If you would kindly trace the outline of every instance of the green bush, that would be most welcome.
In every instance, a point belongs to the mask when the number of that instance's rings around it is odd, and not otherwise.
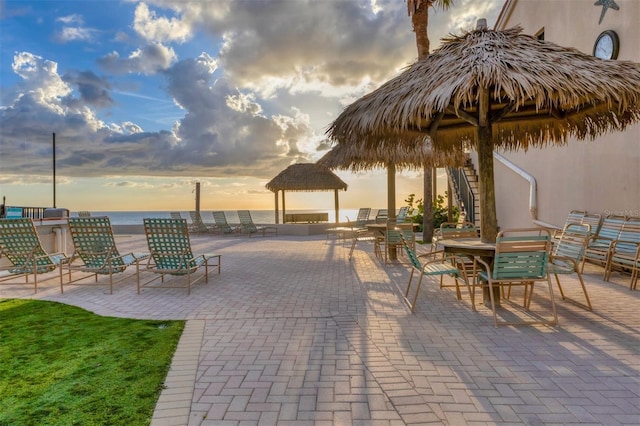
[[[419,226],[419,230],[421,233],[423,226],[424,205],[422,199],[415,200],[415,194],[411,193],[405,201],[409,207],[409,211],[408,216],[410,216],[413,223],[417,223]],[[444,204],[444,197],[439,194],[433,204],[434,224],[434,229],[439,229],[441,224],[448,221],[448,208]],[[455,223],[457,221],[460,213],[457,206],[452,206],[452,219]]]

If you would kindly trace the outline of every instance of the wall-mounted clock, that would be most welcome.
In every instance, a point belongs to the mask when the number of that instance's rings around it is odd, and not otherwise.
[[[603,59],[617,59],[618,54],[619,50],[619,38],[616,32],[611,30],[608,30],[601,33],[597,38],[594,45],[593,54],[596,57]]]

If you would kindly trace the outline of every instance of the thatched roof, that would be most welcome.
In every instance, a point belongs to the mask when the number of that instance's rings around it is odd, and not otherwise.
[[[612,130],[623,130],[628,124],[640,120],[640,64],[624,61],[608,61],[523,34],[520,27],[499,31],[483,29],[444,39],[441,47],[374,91],[349,105],[326,131],[330,138],[338,142],[364,143],[370,146],[396,145],[401,134],[403,143],[420,143],[431,135],[436,148],[449,149],[463,142],[468,146],[477,145],[478,105],[480,88],[486,88],[488,92],[493,145],[506,149],[524,148],[552,143],[564,144],[570,135],[584,140]]]
[[[463,165],[468,156],[461,150],[449,151],[445,152],[439,151],[435,152],[432,148],[430,141],[423,143],[416,144],[406,147],[398,145],[394,147],[368,147],[363,144],[337,144],[316,162],[319,164],[334,169],[350,170],[355,172],[387,167],[390,163],[395,165],[397,169],[421,170],[425,167],[454,167]]]
[[[290,191],[320,191],[347,190],[347,184],[343,181],[329,169],[324,166],[312,163],[300,163],[289,166],[266,184],[266,188],[273,192],[281,190]]]

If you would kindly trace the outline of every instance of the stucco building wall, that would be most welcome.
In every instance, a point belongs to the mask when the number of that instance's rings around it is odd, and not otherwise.
[[[635,124],[623,132],[607,134],[592,141],[569,140],[568,144],[562,147],[552,146],[527,151],[499,152],[508,159],[535,177],[537,184],[537,220],[561,227],[570,209],[585,210],[592,213],[640,216],[640,125]],[[566,47],[573,47],[585,53],[592,54],[595,41],[602,31],[615,30],[621,39],[618,60],[640,61],[640,0],[616,0],[620,10],[608,9],[602,22],[598,24],[603,6],[595,6],[592,0],[507,0],[494,28],[502,29],[520,25],[526,34],[536,35],[544,30],[544,39]],[[496,197],[498,224],[502,229],[532,225],[529,209],[529,183],[495,160]]]

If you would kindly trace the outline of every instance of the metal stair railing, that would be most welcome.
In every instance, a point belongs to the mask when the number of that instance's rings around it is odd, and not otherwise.
[[[475,224],[475,195],[472,187],[467,175],[466,174],[464,168],[447,168],[447,172],[451,181],[461,208],[466,214],[466,220]]]

